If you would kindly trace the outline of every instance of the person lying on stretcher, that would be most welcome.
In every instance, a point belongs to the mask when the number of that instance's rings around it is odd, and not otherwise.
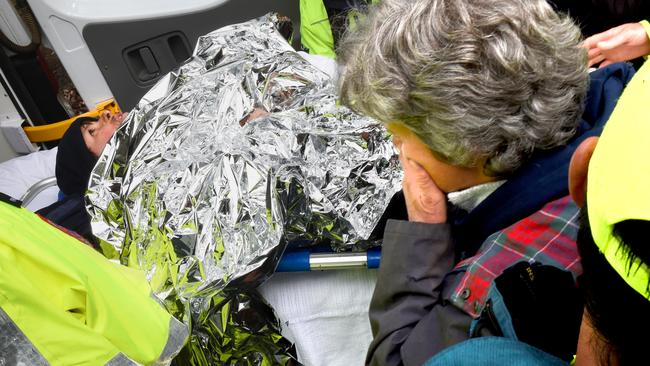
[[[128,114],[123,112],[117,113],[106,110],[100,114],[99,118],[85,117],[80,117],[72,123],[59,143],[56,161],[56,172],[57,184],[61,191],[59,201],[38,211],[39,214],[54,223],[77,233],[93,244],[97,244],[90,227],[90,219],[85,209],[84,196],[92,170],[104,149],[116,131],[122,124]],[[241,125],[268,114],[264,109],[256,108],[241,121]]]
[[[96,244],[96,240],[92,234],[90,226],[90,220],[84,206],[84,196],[91,172],[104,148],[125,119],[127,113],[116,113],[106,110],[101,113],[99,118],[81,117],[74,121],[70,126],[59,143],[55,170],[58,186],[61,192],[57,202],[36,212],[56,224],[79,234],[91,243]]]

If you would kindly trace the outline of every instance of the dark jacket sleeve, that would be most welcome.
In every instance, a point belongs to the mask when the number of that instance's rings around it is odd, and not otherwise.
[[[441,285],[446,274],[452,270],[454,265],[454,254],[450,227],[446,224],[427,224],[390,220],[386,227],[382,249],[382,256],[377,283],[370,306],[369,316],[374,337],[368,352],[366,363],[373,365],[420,365],[432,355],[432,350],[424,345],[428,340],[439,339],[441,326],[439,312],[434,306],[441,298]]]

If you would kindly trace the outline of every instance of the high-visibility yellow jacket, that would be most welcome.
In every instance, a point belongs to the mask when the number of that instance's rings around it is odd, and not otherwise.
[[[300,0],[300,28],[301,42],[304,48],[308,50],[310,54],[315,54],[335,58],[334,45],[334,40],[330,23],[328,17],[328,13],[322,0]]]
[[[170,315],[151,295],[150,288],[142,272],[111,262],[88,246],[46,222],[36,215],[24,209],[0,201],[0,364],[50,365],[167,365],[185,343],[188,333],[186,327]]]
[[[308,50],[310,54],[315,54],[324,56],[335,59],[335,42],[330,21],[324,0],[300,0],[300,25],[301,43],[303,47]],[[353,5],[347,12],[347,27],[353,27],[357,18],[361,15]],[[366,0],[365,3],[376,4],[380,0]]]

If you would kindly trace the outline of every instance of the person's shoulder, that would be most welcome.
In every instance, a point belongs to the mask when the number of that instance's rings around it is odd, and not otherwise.
[[[471,365],[498,365],[521,366],[565,366],[569,364],[560,359],[542,351],[525,343],[511,339],[502,337],[480,337],[478,338],[473,338],[450,347],[446,349],[427,361],[424,365],[429,366],[456,365],[456,366]]]

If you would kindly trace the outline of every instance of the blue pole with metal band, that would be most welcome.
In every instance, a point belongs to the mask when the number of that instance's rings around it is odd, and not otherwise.
[[[276,269],[276,272],[303,272],[315,270],[355,269],[364,268],[370,269],[379,267],[381,252],[381,248],[373,248],[365,252],[331,253],[313,253],[308,250],[288,251],[284,253]]]

